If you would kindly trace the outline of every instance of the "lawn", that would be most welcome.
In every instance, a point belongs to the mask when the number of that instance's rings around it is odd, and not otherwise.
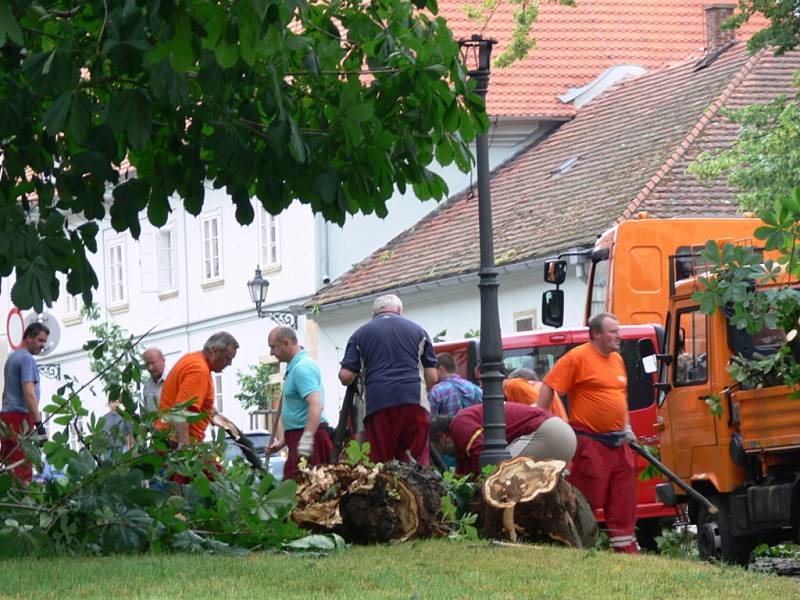
[[[219,557],[180,555],[0,561],[0,598],[34,598],[38,600],[76,598],[87,599],[98,598],[233,599],[264,598],[278,600],[295,598],[438,599],[503,599],[540,598],[594,600],[606,598],[665,599],[778,599],[800,598],[800,581],[753,574],[737,568],[666,559],[655,556],[618,556],[606,551],[579,551],[537,546],[506,546],[437,540],[389,546],[355,547],[324,557],[311,557],[257,554],[244,557]]]

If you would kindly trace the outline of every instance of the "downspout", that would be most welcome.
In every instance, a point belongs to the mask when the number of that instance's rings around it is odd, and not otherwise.
[[[330,254],[328,228],[329,224],[319,214],[316,217],[319,234],[319,246],[320,244],[319,264],[321,281],[322,285],[327,285],[330,281]]]

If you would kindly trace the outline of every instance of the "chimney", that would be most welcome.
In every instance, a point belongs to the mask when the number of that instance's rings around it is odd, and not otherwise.
[[[735,40],[735,34],[733,30],[724,30],[719,26],[727,19],[732,16],[736,5],[731,3],[716,3],[704,6],[706,29],[706,51],[709,55]]]

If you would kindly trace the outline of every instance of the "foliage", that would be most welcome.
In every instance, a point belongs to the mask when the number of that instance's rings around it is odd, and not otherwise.
[[[706,396],[704,400],[705,404],[709,407],[709,411],[711,415],[717,418],[721,418],[723,415],[723,411],[722,400],[719,394],[711,394]]]
[[[445,338],[447,334],[447,329],[443,329],[437,333],[433,336],[433,343],[437,343],[445,341]]]
[[[743,389],[751,389],[782,385],[792,385],[800,380],[800,366],[792,358],[788,347],[784,346],[776,353],[765,357],[755,356],[752,360],[741,356],[733,356],[727,369],[733,378],[742,385]]]
[[[237,371],[236,376],[240,392],[234,396],[244,409],[269,409],[280,392],[280,384],[270,383],[270,377],[279,371],[274,364],[260,363],[250,366],[247,372]]]
[[[476,338],[480,338],[480,329],[469,329],[464,333],[463,337],[466,339]]]
[[[737,190],[736,196],[740,206],[746,210],[770,212],[777,198],[791,198],[800,184],[800,115],[796,96],[792,99],[782,96],[769,103],[752,105],[736,110],[724,110],[721,114],[740,127],[737,142],[730,147],[714,153],[703,152],[689,168],[689,172],[698,175],[701,180],[712,181],[724,176],[728,184]]]
[[[730,19],[727,27],[739,27],[755,13],[759,13],[770,21],[770,25],[766,28],[755,33],[748,42],[748,47],[752,51],[771,46],[777,47],[777,54],[782,54],[796,47],[800,41],[800,0],[739,0],[739,12]]]
[[[539,14],[539,0],[505,0],[510,4],[518,6],[513,15],[514,28],[509,46],[494,61],[494,66],[498,68],[507,67],[517,60],[525,59],[528,53],[535,45],[535,40],[531,33],[532,26]],[[482,0],[481,5],[466,4],[464,8],[468,18],[476,22],[484,29],[493,16],[501,0]],[[575,0],[552,0],[560,5],[575,7]]]
[[[0,186],[0,278],[15,274],[11,301],[20,308],[49,306],[59,295],[58,272],[66,274],[66,290],[89,304],[98,282],[86,252],[96,252],[99,224],[107,215],[114,230],[140,237],[140,212],[155,226],[165,225],[176,197],[193,216],[203,209],[206,186],[225,190],[235,206],[237,222],[248,225],[254,218],[253,197],[271,214],[278,214],[296,199],[333,222],[342,223],[348,214],[373,213],[385,218],[387,199],[411,186],[419,200],[446,198],[447,184],[427,167],[434,161],[468,171],[473,163],[468,143],[489,125],[484,106],[462,64],[457,44],[443,19],[436,17],[436,0],[312,3],[283,0],[244,0],[236,2],[133,0],[90,0],[78,3],[64,0],[3,0],[0,4],[0,136],[4,143]]]
[[[67,554],[110,554],[176,550],[207,553],[240,553],[251,549],[279,548],[303,534],[287,517],[294,504],[295,481],[276,483],[270,474],[255,472],[239,459],[229,470],[218,469],[216,460],[223,450],[222,433],[214,444],[191,444],[171,451],[167,437],[153,425],[153,416],[136,417],[126,402],[120,413],[131,424],[133,447],[120,448],[103,429],[104,423],[84,408],[79,396],[92,382],[80,388],[69,378],[43,410],[58,424],[65,426],[87,417],[88,422],[78,449],[70,447],[67,430],[59,431],[44,445],[45,460],[32,440],[24,438],[19,442],[40,473],[45,472],[44,465],[60,474],[22,487],[8,469],[0,469],[0,503],[4,512],[4,525],[0,531],[0,556]],[[130,339],[118,344],[123,351],[98,374],[101,379],[119,371],[119,383],[104,381],[104,385],[127,389],[138,380],[139,372],[127,365],[119,370],[119,359],[136,353],[137,340]],[[167,422],[193,421],[203,417],[186,409],[188,402],[160,417]],[[180,485],[174,481],[179,476],[190,483]]]
[[[754,555],[757,558],[765,557],[784,558],[790,558],[800,560],[800,545],[791,543],[783,543],[773,546],[762,543],[755,548]]]
[[[663,479],[663,476],[659,470],[652,464],[648,462],[647,466],[643,469],[638,478],[641,481],[647,481],[655,479]],[[646,444],[640,444],[649,454],[657,459],[660,459],[660,451],[659,447]]]
[[[477,515],[469,511],[470,503],[487,477],[497,468],[492,464],[493,469],[489,470],[485,467],[481,475],[476,479],[470,474],[461,477],[457,476],[452,468],[443,473],[443,482],[448,495],[442,497],[440,510],[444,522],[449,523],[453,529],[450,539],[457,539],[464,538],[474,541],[478,540],[478,533],[475,524],[477,520]]]
[[[370,460],[369,456],[371,448],[371,444],[367,442],[360,443],[355,440],[351,440],[345,450],[345,462],[350,465],[355,465],[360,463],[367,467],[375,466]]]
[[[84,344],[83,349],[89,353],[89,366],[91,371],[97,375],[102,374],[103,391],[108,399],[119,399],[129,411],[134,411],[144,374],[143,364],[141,361],[142,345],[138,343],[129,343],[130,337],[126,330],[110,318],[103,321],[100,318],[100,308],[95,304],[82,307],[81,314],[91,322],[89,329],[94,338]]]
[[[797,288],[776,284],[784,271],[798,272],[798,265],[795,260],[794,237],[791,242],[777,239],[780,226],[773,221],[756,230],[755,235],[766,242],[765,249],[779,252],[778,265],[749,248],[727,243],[721,246],[710,240],[706,245],[701,259],[710,265],[709,275],[698,277],[701,288],[692,295],[700,304],[700,310],[708,314],[720,309],[732,328],[753,335],[765,328],[788,331],[795,327],[800,316],[800,292]],[[800,383],[800,365],[793,359],[791,348],[783,343],[774,354],[765,357],[754,350],[751,356],[739,355],[732,357],[727,369],[734,379],[746,389],[785,384],[793,387]],[[720,415],[722,408],[711,399],[706,401],[714,414]],[[800,203],[796,215],[800,219]]]
[[[666,557],[684,559],[699,560],[699,555],[696,544],[694,543],[695,535],[691,533],[688,527],[684,527],[668,528],[662,529],[661,534],[655,538],[659,554]]]

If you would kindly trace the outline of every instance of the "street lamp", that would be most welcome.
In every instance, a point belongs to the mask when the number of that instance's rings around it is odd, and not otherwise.
[[[483,132],[476,137],[480,254],[479,282],[481,313],[480,343],[481,377],[483,388],[484,426],[484,446],[479,458],[481,467],[510,459],[510,455],[506,449],[506,432],[502,383],[504,378],[500,370],[502,363],[502,343],[499,319],[497,270],[494,261],[492,217],[489,177],[487,133]],[[484,38],[480,35],[474,35],[470,38],[459,40],[462,60],[467,68],[469,77],[477,82],[475,91],[485,102],[488,89],[491,51],[495,40]]]
[[[298,324],[297,311],[277,311],[263,310],[262,307],[265,301],[269,285],[269,281],[263,278],[259,265],[255,270],[255,277],[246,283],[252,300],[255,304],[258,317],[263,318],[268,317],[278,324],[290,327],[297,330]]]

